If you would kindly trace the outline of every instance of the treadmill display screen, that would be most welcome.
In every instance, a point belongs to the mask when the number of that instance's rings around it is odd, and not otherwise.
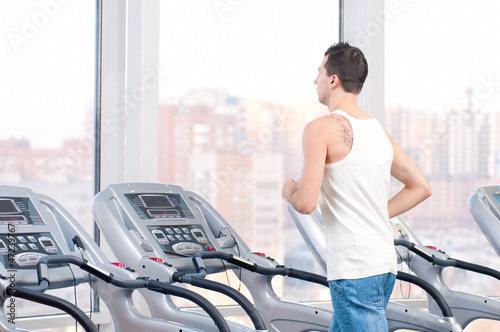
[[[5,214],[15,213],[19,213],[20,212],[19,210],[11,199],[0,199],[0,213]]]
[[[143,202],[145,207],[150,208],[171,208],[175,206],[172,203],[166,195],[141,195],[139,196]]]
[[[496,201],[499,206],[500,206],[500,194],[493,194],[493,197]]]
[[[21,225],[43,225],[45,224],[34,205],[34,204],[29,197],[0,197],[0,225],[16,224]]]
[[[135,193],[133,194],[125,194],[125,196],[135,211],[138,215],[140,219],[149,220],[160,220],[175,218],[195,218],[192,212],[180,194],[170,193]]]
[[[154,233],[154,234],[157,238],[162,239],[166,238],[164,234],[162,233]]]
[[[41,240],[40,242],[45,246],[47,247],[55,245],[50,241],[48,240]]]

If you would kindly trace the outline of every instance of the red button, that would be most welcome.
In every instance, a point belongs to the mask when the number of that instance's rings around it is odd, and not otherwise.
[[[438,249],[434,246],[425,246],[430,249],[434,250]]]
[[[208,251],[212,251],[212,252],[216,250],[212,247],[208,247]]]
[[[112,264],[119,267],[124,268],[125,266],[125,264],[120,262],[111,262],[111,264]]]
[[[260,252],[251,252],[254,254],[262,257],[266,257],[266,255],[264,253]]]
[[[163,260],[161,258],[155,257],[149,257],[149,259],[155,261],[159,263],[163,263]]]

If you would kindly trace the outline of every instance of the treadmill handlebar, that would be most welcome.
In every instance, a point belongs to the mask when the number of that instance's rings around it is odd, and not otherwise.
[[[415,284],[420,287],[428,293],[434,300],[440,309],[444,317],[454,317],[449,306],[442,294],[437,291],[431,284],[424,280],[418,277],[404,272],[398,271],[397,275],[397,279]]]
[[[490,268],[475,264],[455,259],[456,263],[455,267],[459,268],[482,274],[488,275],[499,280],[500,280],[500,272],[496,270]]]
[[[222,259],[234,264],[248,268],[252,268],[253,264],[233,255],[222,252],[210,252],[197,252],[192,258],[197,273],[187,273],[175,272],[172,277],[172,281],[189,283],[194,286],[219,292],[229,297],[239,304],[248,315],[257,331],[263,330],[267,330],[264,322],[260,314],[249,300],[239,292],[232,288],[226,285],[208,280],[202,278],[208,273],[202,258]]]
[[[198,267],[203,259],[221,259],[238,266],[254,272],[256,268],[256,264],[245,260],[241,258],[228,253],[217,251],[201,251],[203,252],[198,252],[194,255],[192,259],[194,264],[197,269],[197,272],[199,272]]]
[[[206,299],[192,291],[184,289],[152,280],[143,279],[127,280],[116,277],[111,273],[89,263],[85,259],[70,255],[60,255],[56,256],[46,256],[40,259],[37,267],[39,283],[45,282],[49,283],[48,270],[47,264],[65,264],[70,263],[78,266],[83,270],[106,282],[121,288],[135,289],[139,288],[143,288],[168,295],[172,295],[184,298],[191,301],[196,304],[201,308],[213,319],[215,324],[221,332],[230,332],[230,329],[221,313]]]
[[[487,275],[500,280],[500,272],[496,270],[483,266],[459,260],[451,258],[446,259],[442,259],[435,256],[425,251],[414,243],[407,240],[401,239],[395,239],[393,243],[397,246],[403,246],[407,248],[419,256],[432,263],[439,266],[446,267],[450,266],[474,272]]]
[[[215,251],[214,252],[208,251],[206,252],[198,252],[193,257],[193,262],[195,263],[195,267],[198,266],[196,262],[201,258],[210,259],[221,259],[235,265],[253,272],[265,275],[280,275],[303,280],[320,284],[324,286],[328,287],[328,283],[326,277],[316,274],[296,269],[283,267],[284,266],[271,268],[261,266],[249,261],[245,260],[240,257],[227,253]]]
[[[39,282],[46,279],[49,283],[48,268],[48,264],[66,264],[70,263],[79,266],[83,270],[103,280],[108,283],[113,279],[112,273],[108,272],[97,267],[89,263],[85,259],[70,255],[54,255],[50,256],[45,256],[40,259],[37,267],[37,271]]]
[[[282,267],[270,268],[263,267],[230,254],[221,252],[199,252],[193,256],[193,258],[198,257],[210,259],[222,259],[253,272],[268,275],[281,275],[303,280],[320,284],[324,286],[329,287],[327,277],[304,271],[295,269]],[[449,306],[445,299],[431,284],[420,278],[400,271],[398,271],[396,278],[408,282],[415,284],[423,289],[433,298],[440,309],[444,317],[454,317]]]
[[[181,297],[189,300],[196,304],[206,312],[214,321],[220,332],[230,332],[230,328],[222,315],[208,300],[192,291],[183,288],[177,287],[157,281],[153,280],[149,280],[147,283],[147,289],[165,294],[166,295],[171,295]]]
[[[394,245],[397,246],[401,246],[405,247],[419,256],[423,258],[429,262],[433,262],[434,259],[438,259],[435,256],[416,246],[416,244],[407,240],[403,239],[394,239]]]
[[[207,271],[207,270],[205,265],[201,257],[193,257],[193,262],[195,266],[195,268],[198,273],[202,270],[204,270],[205,275]]]
[[[328,287],[328,282],[326,278],[322,276],[312,273],[304,271],[291,268],[288,268],[289,274],[288,272],[288,276],[294,278],[312,282],[320,284],[325,286]]]
[[[9,287],[7,289],[7,295],[19,298],[57,308],[67,313],[71,316],[88,332],[97,332],[98,330],[96,326],[84,312],[72,303],[54,296],[40,292],[34,291],[30,288],[21,286],[16,286],[15,288]]]
[[[260,330],[267,331],[266,326],[261,316],[257,310],[249,300],[242,294],[238,291],[230,287],[220,283],[209,280],[204,279],[197,277],[192,277],[190,284],[194,286],[202,288],[219,292],[231,298],[242,307],[245,312],[247,313],[253,324],[256,330]]]

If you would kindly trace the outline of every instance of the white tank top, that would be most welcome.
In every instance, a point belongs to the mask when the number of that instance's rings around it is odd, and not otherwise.
[[[394,246],[392,229],[389,221],[388,208],[390,173],[393,157],[393,150],[392,145],[382,127],[374,118],[363,120],[357,119],[340,110],[333,112],[346,118],[351,123],[353,134],[353,142],[351,150],[345,158],[337,162],[325,165],[324,175],[321,189],[322,199],[319,203],[325,226],[327,263],[327,274],[328,280],[346,279],[357,279],[385,273],[397,273],[397,260]]]

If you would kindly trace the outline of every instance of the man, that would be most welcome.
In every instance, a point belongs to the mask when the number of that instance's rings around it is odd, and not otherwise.
[[[368,73],[368,66],[362,51],[346,43],[338,43],[326,50],[316,81],[319,102],[327,106],[330,114],[311,121],[304,129],[302,141],[304,160],[300,181],[287,180],[283,186],[282,195],[299,213],[310,214],[316,208],[320,192],[323,199],[319,204],[325,225],[327,264],[327,274],[335,313],[329,331],[357,332],[388,331],[385,310],[394,286],[397,263],[389,219],[410,209],[431,195],[431,188],[420,170],[373,117],[361,110],[356,101]],[[389,200],[389,188],[391,175],[403,183],[405,188]]]

